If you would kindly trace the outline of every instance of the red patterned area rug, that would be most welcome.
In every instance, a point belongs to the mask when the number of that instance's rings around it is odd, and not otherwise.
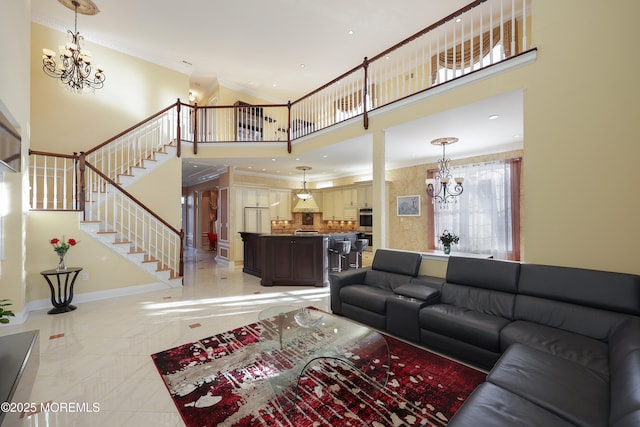
[[[323,362],[306,371],[299,385],[296,411],[285,412],[275,399],[267,377],[272,366],[267,367],[260,345],[264,323],[258,322],[246,326],[151,355],[187,427],[206,426],[373,426],[444,426],[475,387],[484,381],[486,374],[385,335],[390,353],[389,379],[384,387],[375,389],[358,386],[361,373],[333,361]],[[292,385],[291,393],[295,393],[296,386]]]

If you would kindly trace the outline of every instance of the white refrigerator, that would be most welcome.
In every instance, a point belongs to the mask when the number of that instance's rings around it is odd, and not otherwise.
[[[244,232],[263,233],[270,233],[271,231],[270,209],[267,207],[244,207]]]

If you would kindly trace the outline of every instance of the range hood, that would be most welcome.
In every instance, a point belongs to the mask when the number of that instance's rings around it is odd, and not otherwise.
[[[293,212],[319,212],[319,208],[312,196],[311,198],[305,199],[300,199],[295,206],[293,210]]]

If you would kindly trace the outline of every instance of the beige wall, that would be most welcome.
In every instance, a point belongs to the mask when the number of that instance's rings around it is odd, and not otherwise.
[[[525,93],[525,180],[526,190],[524,228],[526,243],[526,261],[536,263],[547,263],[628,272],[640,273],[637,248],[640,241],[640,193],[633,188],[640,182],[640,169],[637,165],[640,154],[640,146],[637,142],[637,101],[640,96],[640,86],[637,81],[640,57],[628,54],[634,50],[632,41],[637,39],[634,20],[640,11],[640,3],[633,1],[601,2],[565,1],[559,2],[548,0],[535,3],[534,36],[533,44],[539,48],[539,60],[529,68],[522,80],[527,86]],[[614,57],[615,63],[607,64]]]
[[[4,0],[2,4],[2,13],[0,13],[0,50],[5,58],[0,69],[0,108],[5,116],[9,117],[22,136],[23,166],[29,146],[30,136],[30,125],[29,110],[30,106],[29,65],[29,56],[30,36],[29,32],[30,12],[30,1],[20,0]],[[0,215],[2,215],[3,229],[1,238],[4,245],[4,256],[0,261],[0,299],[10,299],[13,305],[11,309],[18,314],[23,311],[26,303],[25,272],[25,243],[26,225],[23,206],[25,202],[23,180],[26,172],[20,173],[8,173],[4,174],[2,194],[6,197],[0,201]]]
[[[69,267],[77,266],[83,268],[82,274],[87,274],[89,279],[83,280],[79,275],[73,294],[79,294],[127,287],[158,282],[156,278],[142,270],[79,229],[81,214],[74,212],[54,212],[32,211],[27,214],[27,227],[28,231],[26,243],[28,248],[28,264],[26,280],[27,286],[27,301],[33,301],[50,298],[49,287],[39,272],[55,268],[58,262],[58,258],[49,242],[53,238],[75,238],[79,243],[68,251],[65,257],[65,265]]]

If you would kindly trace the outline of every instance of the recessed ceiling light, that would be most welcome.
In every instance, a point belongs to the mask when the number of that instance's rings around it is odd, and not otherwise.
[[[349,35],[353,35],[354,34],[353,30],[349,30],[348,33]]]
[[[500,117],[499,116],[499,115],[494,114],[489,116],[488,117],[489,120],[494,120]]]
[[[277,160],[274,158],[270,159],[275,162]]]
[[[457,18],[455,21],[457,23],[459,23],[463,20],[461,18]]]
[[[305,68],[305,64],[300,64],[300,68]]]

